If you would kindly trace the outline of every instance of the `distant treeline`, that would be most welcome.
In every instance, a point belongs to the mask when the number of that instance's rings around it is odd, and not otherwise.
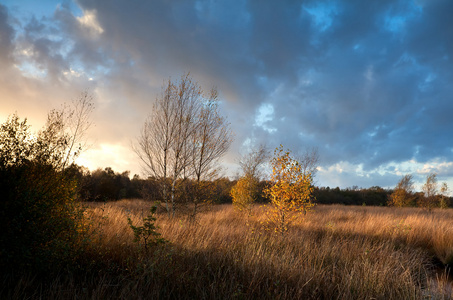
[[[108,167],[103,170],[99,169],[91,172],[82,167],[74,167],[73,171],[76,172],[79,184],[79,192],[81,200],[90,202],[95,201],[114,201],[122,199],[142,198],[151,201],[155,201],[160,199],[160,189],[158,180],[152,177],[146,178],[142,178],[138,175],[134,175],[131,180],[129,171],[119,173],[115,172],[112,168]],[[213,181],[212,184],[214,187],[212,203],[226,203],[231,202],[230,190],[236,182],[226,178],[220,178]],[[181,180],[177,184],[182,185],[191,181],[187,179]]]
[[[333,204],[356,205],[383,206],[387,205],[388,200],[388,196],[394,191],[376,186],[367,189],[357,188],[357,187],[342,189],[338,187],[334,188],[324,187],[315,188],[315,192],[316,202],[320,204]]]
[[[142,198],[147,200],[154,201],[159,200],[159,182],[153,178],[143,178],[135,174],[131,180],[129,171],[120,173],[116,172],[111,168],[99,169],[91,172],[82,167],[74,167],[73,170],[77,174],[79,185],[80,196],[83,201],[114,201],[122,199]],[[325,187],[316,187],[314,191],[314,195],[317,204],[333,204],[356,205],[379,206],[387,206],[389,197],[394,189],[384,189],[378,186],[367,188],[352,187],[344,189]],[[214,189],[212,202],[219,204],[232,202],[230,191],[237,181],[224,177],[211,182]],[[414,206],[424,195],[422,192],[414,193]],[[261,203],[265,203],[269,200],[261,193],[256,202]],[[269,183],[265,181],[261,181],[259,186],[262,191]],[[185,180],[180,180],[178,184],[185,184],[191,181],[187,179]]]

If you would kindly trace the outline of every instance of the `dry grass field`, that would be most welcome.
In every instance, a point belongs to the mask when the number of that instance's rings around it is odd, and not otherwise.
[[[213,206],[210,212],[200,214],[196,223],[189,222],[184,218],[169,219],[165,213],[158,213],[156,222],[163,237],[170,242],[145,253],[143,247],[133,242],[133,233],[127,223],[127,216],[137,225],[146,216],[151,204],[140,200],[125,200],[106,204],[90,203],[86,213],[95,233],[90,239],[87,260],[91,269],[85,269],[73,277],[58,277],[46,284],[37,284],[38,278],[25,278],[6,293],[0,295],[7,298],[80,299],[441,299],[453,299],[452,281],[445,266],[453,264],[453,209],[428,211],[415,208],[403,208],[344,206],[319,206],[291,227],[287,234],[281,235],[261,230],[260,221],[264,208],[257,206],[253,208],[254,216],[247,220],[230,205]]]

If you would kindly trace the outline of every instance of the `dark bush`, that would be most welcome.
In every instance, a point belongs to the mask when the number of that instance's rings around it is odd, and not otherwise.
[[[16,115],[0,126],[0,189],[1,193],[0,208],[0,265],[2,269],[43,271],[56,270],[75,259],[77,251],[81,246],[80,240],[83,229],[83,213],[77,201],[77,180],[66,170],[61,168],[61,162],[57,157],[63,153],[62,148],[65,144],[64,138],[56,135],[44,138],[40,135],[36,136],[30,133],[26,121],[20,122]]]

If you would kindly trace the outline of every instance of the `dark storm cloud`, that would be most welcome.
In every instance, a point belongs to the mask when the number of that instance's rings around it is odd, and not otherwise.
[[[448,116],[452,106],[451,88],[445,83],[452,80],[452,69],[450,42],[453,36],[448,34],[453,26],[447,14],[435,11],[453,11],[450,3],[438,1],[434,10],[428,1],[422,8],[411,2],[407,5],[393,5],[394,1],[388,3],[359,1],[353,4],[349,0],[346,5],[341,3],[330,27],[316,38],[320,52],[312,56],[314,63],[299,64],[301,69],[315,69],[316,81],[305,87],[286,86],[280,94],[284,102],[275,103],[276,115],[286,119],[279,127],[279,132],[294,133],[289,140],[297,139],[297,132],[306,132],[318,138],[319,146],[329,145],[329,149],[321,150],[329,163],[341,160],[364,164],[366,169],[374,168],[384,163],[407,160],[413,157],[423,162],[437,156],[452,160],[452,142],[449,138],[453,122]],[[390,19],[394,16],[403,23],[394,25]],[[429,35],[422,25],[429,22]],[[309,142],[314,138],[300,139],[300,143]],[[432,46],[420,47],[421,43]]]
[[[197,5],[193,2],[187,1],[170,2],[166,1],[139,2],[132,5],[120,2],[102,1],[84,1],[80,3],[85,10],[96,10],[99,22],[104,30],[102,38],[105,42],[105,48],[112,59],[133,63],[139,72],[161,74],[162,79],[169,76],[178,77],[182,71],[189,71],[207,79],[211,78],[219,84],[218,88],[224,92],[237,93],[247,93],[243,86],[250,86],[255,62],[249,53],[247,40],[247,15],[241,16],[240,6],[237,14],[233,13],[231,6],[226,3],[221,7],[209,7],[209,3]],[[223,7],[227,8],[225,15]]]
[[[102,54],[104,50],[98,36],[96,30],[82,25],[72,13],[69,7],[63,6],[54,11],[54,18],[71,43],[66,57],[69,61],[77,63],[86,72],[91,73],[96,71],[100,67],[110,66],[108,61],[109,53]]]
[[[434,160],[453,161],[453,142],[451,138],[453,102],[453,21],[451,17],[453,2],[445,0],[425,1],[283,1],[138,1],[78,0],[82,15],[76,15],[70,5],[60,5],[49,19],[35,18],[29,21],[15,40],[16,47],[31,47],[33,61],[58,82],[67,80],[61,73],[82,69],[93,81],[105,101],[99,105],[108,113],[103,122],[108,126],[109,120],[123,118],[128,125],[109,134],[112,140],[121,133],[125,137],[138,130],[160,89],[164,78],[176,78],[188,71],[206,89],[216,86],[224,100],[223,106],[236,133],[235,152],[247,138],[274,147],[281,143],[295,151],[308,147],[318,147],[324,170],[343,161],[348,166],[360,166],[368,175],[356,179],[362,182],[383,181],[384,175],[395,180],[391,169],[377,173],[377,169],[390,163],[406,162],[412,159],[422,163]],[[5,22],[7,11],[0,6],[0,54],[3,59],[12,53],[13,29]],[[350,179],[355,170],[342,172]],[[443,165],[443,174],[452,165]]]

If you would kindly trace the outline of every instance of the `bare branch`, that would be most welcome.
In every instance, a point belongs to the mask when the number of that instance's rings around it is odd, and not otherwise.
[[[239,160],[239,164],[242,170],[244,176],[250,178],[256,178],[258,181],[262,175],[262,171],[260,169],[267,161],[270,156],[269,150],[267,148],[264,144],[260,144],[257,148],[253,149],[247,154],[241,155]]]
[[[78,156],[88,147],[85,138],[87,132],[92,125],[92,121],[91,116],[94,109],[94,100],[92,95],[88,91],[84,91],[77,99],[73,100],[69,109],[66,113],[66,117],[65,124],[69,133],[68,138],[68,143],[67,152],[63,164],[63,168],[68,165],[70,160],[74,160]]]

